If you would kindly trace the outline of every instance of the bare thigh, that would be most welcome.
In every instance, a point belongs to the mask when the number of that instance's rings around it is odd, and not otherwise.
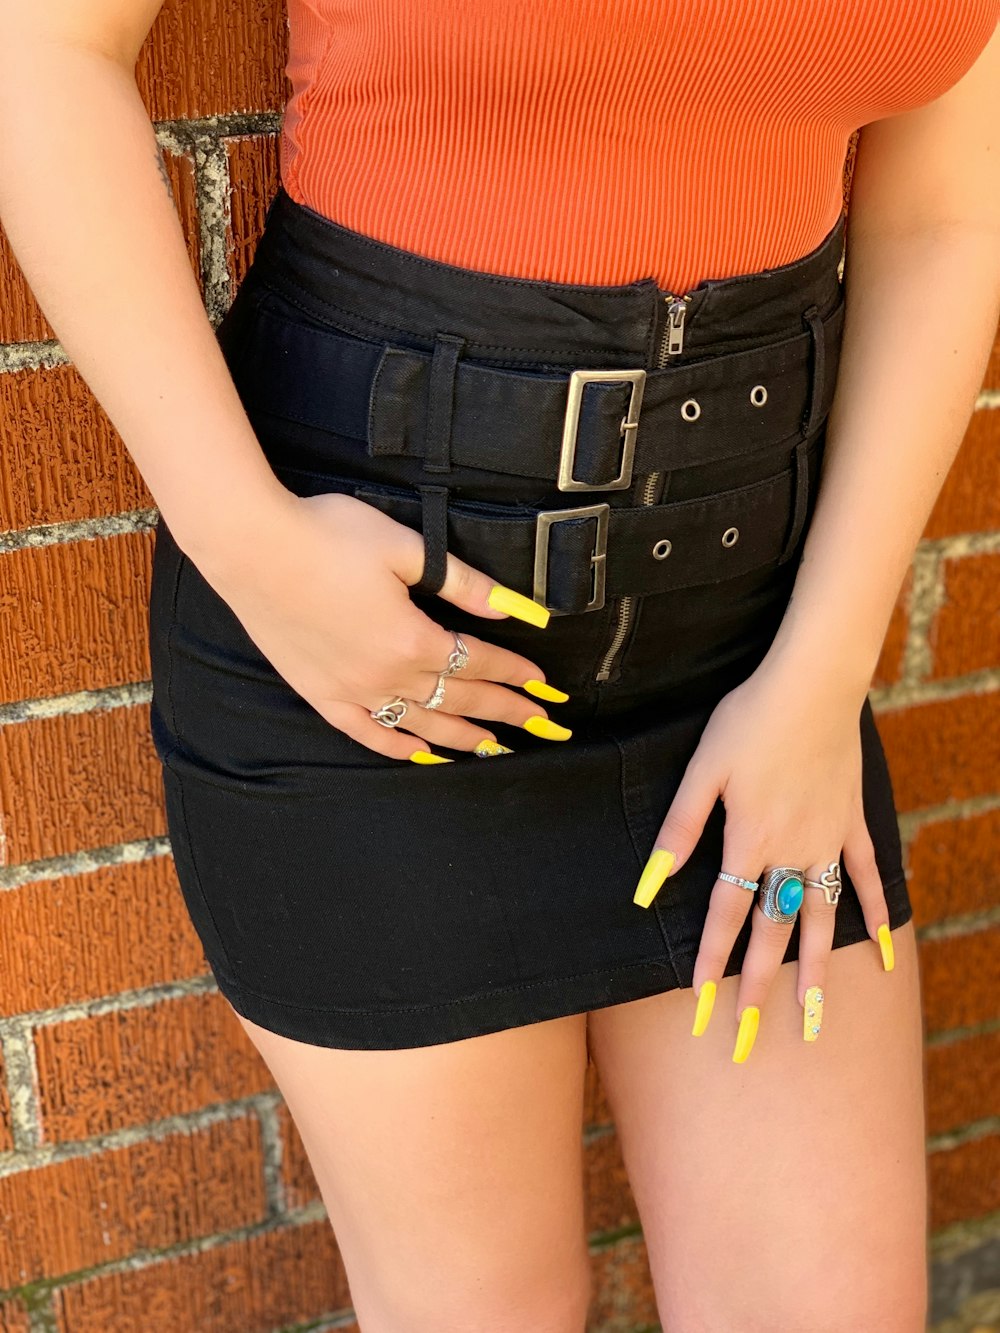
[[[647,1245],[661,1321],[674,1333],[921,1333],[925,1327],[927,1221],[922,1026],[917,956],[912,921],[894,930],[895,969],[883,972],[876,943],[864,942],[835,949],[830,957],[821,1034],[814,1044],[802,1040],[802,1011],[795,996],[795,963],[783,963],[762,1008],[758,1038],[746,1064],[733,1064],[738,976],[720,980],[712,1019],[702,1037],[690,1036],[696,998],[690,988],[590,1012],[589,1045],[611,1107]]]
[[[588,1308],[590,1268],[585,1234],[581,1134],[587,1060],[585,1013],[458,1041],[400,1050],[348,1050],[319,1047],[289,1040],[236,1015],[275,1078],[301,1136],[340,1248],[362,1333],[524,1333],[582,1333]]]

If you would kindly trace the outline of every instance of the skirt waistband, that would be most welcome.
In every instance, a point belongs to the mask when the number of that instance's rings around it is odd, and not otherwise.
[[[649,368],[722,350],[733,351],[787,335],[811,306],[824,316],[839,302],[846,231],[844,212],[815,250],[786,265],[718,279],[708,278],[684,294],[662,291],[651,276],[621,285],[572,284],[509,276],[456,266],[412,252],[347,228],[295,201],[280,185],[270,203],[252,267],[253,274],[315,319],[368,338],[405,336],[415,346],[431,347],[443,329],[463,342],[463,356],[506,364],[581,365],[597,368],[628,366]]]

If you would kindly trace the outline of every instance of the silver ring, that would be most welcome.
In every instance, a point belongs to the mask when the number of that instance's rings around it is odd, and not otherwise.
[[[785,866],[769,867],[765,872],[758,902],[765,917],[781,924],[793,923],[800,907],[804,891],[804,871],[795,867]],[[778,901],[779,897],[784,892],[786,901],[793,900],[794,906],[789,910],[783,910]]]
[[[425,701],[418,701],[421,707],[430,710],[440,707],[444,699],[444,693],[446,673],[443,672],[439,674],[436,686],[430,697]]]
[[[759,887],[759,881],[746,879],[720,871],[717,876],[718,878],[737,885],[752,892],[756,891]]]
[[[450,654],[448,663],[440,675],[444,678],[455,674],[466,666],[469,660],[469,651],[461,638],[456,632],[452,631],[455,642],[455,647]]]
[[[408,705],[402,698],[397,697],[384,704],[378,709],[370,712],[370,716],[382,725],[391,728],[398,725],[407,712]]]
[[[804,885],[822,889],[827,905],[836,906],[842,891],[842,885],[839,861],[831,861],[819,880],[804,879]]]

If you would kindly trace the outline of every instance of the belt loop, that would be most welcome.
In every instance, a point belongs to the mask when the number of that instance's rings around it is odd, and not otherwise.
[[[783,549],[776,564],[781,565],[791,556],[797,545],[802,531],[808,506],[808,470],[807,437],[805,435],[796,443],[793,454],[794,476],[793,484],[794,490],[793,512],[791,528]]]
[[[424,447],[424,471],[432,473],[446,473],[452,470],[450,447],[454,400],[455,379],[458,361],[465,343],[464,337],[445,333],[437,333],[429,371]]]
[[[445,581],[448,534],[447,523],[448,487],[436,485],[417,486],[421,499],[422,532],[424,544],[424,566],[420,580],[411,587],[411,592],[428,595],[436,595]]]
[[[816,427],[823,399],[825,368],[825,327],[818,313],[818,308],[814,303],[803,314],[802,319],[808,323],[812,338],[812,366],[810,378],[810,395],[808,407],[801,429],[802,437],[810,435]]]

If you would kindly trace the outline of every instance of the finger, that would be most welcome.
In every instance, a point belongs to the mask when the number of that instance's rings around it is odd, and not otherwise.
[[[784,924],[773,920],[765,915],[758,900],[752,912],[751,934],[741,970],[736,1010],[740,1022],[732,1057],[734,1063],[742,1063],[746,1061],[754,1044],[758,1029],[761,1008],[782,962],[795,922]]]
[[[379,723],[360,705],[338,701],[310,701],[319,714],[333,726],[372,751],[394,759],[407,760],[418,751],[429,753],[425,739],[421,735],[386,727]],[[437,756],[439,761],[445,762],[446,756]],[[427,763],[427,759],[413,761]]]
[[[755,901],[755,891],[718,878],[713,887],[694,965],[693,986],[699,999],[691,1035],[698,1036],[704,1032],[712,1012],[718,980],[723,974],[738,936]],[[722,856],[722,866],[728,872],[751,882],[756,881],[764,856],[749,839],[742,839],[735,825],[727,820]]]
[[[566,740],[572,735],[571,730],[552,720],[536,702],[501,686],[485,681],[463,681],[456,676],[444,680],[444,698],[437,711],[494,721],[499,721],[523,728],[546,739]]]
[[[497,753],[496,747],[499,743],[494,733],[484,726],[467,721],[464,717],[446,713],[441,709],[429,710],[421,708],[415,701],[407,700],[409,707],[402,725],[409,725],[431,745],[463,750],[474,751],[485,741],[491,743],[486,747],[487,753]]]
[[[633,901],[644,908],[650,905],[667,876],[679,869],[688,858],[702,833],[709,814],[714,806],[720,790],[719,780],[709,767],[700,763],[697,750],[689,762],[674,795],[634,892]]]
[[[878,942],[884,970],[891,971],[894,966],[894,949],[888,921],[888,908],[871,837],[862,814],[859,813],[849,831],[844,843],[843,854],[844,865],[855,887],[863,912],[869,936]]]
[[[543,670],[529,658],[496,644],[481,639],[463,631],[461,637],[469,652],[469,663],[455,674],[455,678],[482,679],[526,689],[531,693],[552,702],[565,702],[570,696],[558,687],[547,682]]]
[[[797,994],[799,1002],[803,1007],[803,1038],[807,1041],[816,1041],[821,1027],[827,968],[832,947],[835,928],[836,905],[827,902],[823,890],[813,885],[804,885],[802,905],[800,911],[800,937],[797,976]],[[830,863],[828,859],[823,865],[814,864],[805,870],[806,879],[818,880]]]

